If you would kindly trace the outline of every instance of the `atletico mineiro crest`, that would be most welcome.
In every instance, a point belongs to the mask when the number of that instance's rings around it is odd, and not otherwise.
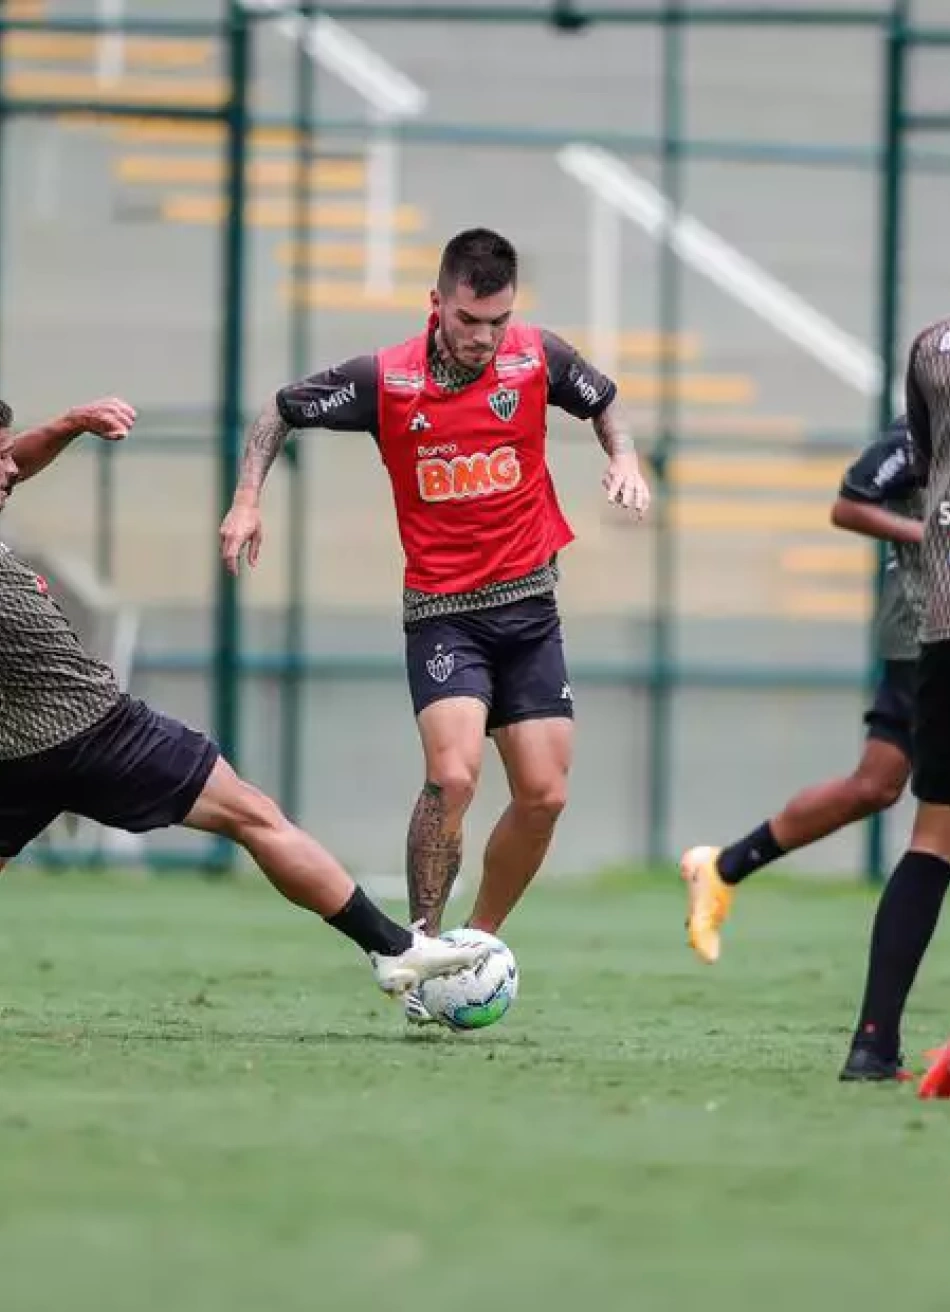
[[[510,422],[517,410],[520,398],[520,394],[516,389],[500,387],[488,396],[488,403],[495,416],[505,422]]]
[[[432,679],[439,683],[445,683],[455,669],[455,660],[453,652],[445,653],[442,644],[437,644],[433,658],[427,660],[427,669]]]

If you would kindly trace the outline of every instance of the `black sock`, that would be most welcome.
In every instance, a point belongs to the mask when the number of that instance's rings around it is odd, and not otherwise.
[[[717,861],[717,870],[726,884],[737,884],[756,871],[783,856],[785,851],[776,841],[770,823],[766,822],[744,838],[722,850]]]
[[[390,919],[368,898],[358,885],[347,904],[337,914],[326,918],[326,923],[352,940],[367,953],[374,952],[388,956],[397,956],[412,946],[413,937],[411,932]]]
[[[944,897],[950,884],[950,864],[933,854],[910,851],[904,855],[894,871],[880,899],[872,931],[866,989],[854,1041],[868,1043],[887,1061],[899,1056],[901,1019],[907,997],[937,924]]]

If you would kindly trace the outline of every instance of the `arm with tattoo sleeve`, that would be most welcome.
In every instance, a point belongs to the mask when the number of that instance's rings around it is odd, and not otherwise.
[[[608,457],[609,462],[602,481],[609,501],[635,511],[640,518],[650,505],[650,490],[640,471],[635,445],[625,423],[617,401],[613,399],[591,422],[599,442]]]
[[[235,499],[257,503],[266,478],[290,431],[290,426],[279,412],[275,396],[264,408],[253,423],[246,442],[238,486]]]
[[[361,356],[281,388],[258,415],[248,435],[238,483],[230,510],[221,527],[221,545],[223,560],[232,573],[237,573],[241,556],[246,549],[249,564],[253,567],[258,561],[263,534],[260,506],[261,493],[267,476],[289,433],[295,429],[319,428],[336,431],[377,433],[378,425],[377,369],[375,356]]]
[[[623,455],[636,455],[634,442],[626,427],[618,404],[615,399],[602,412],[593,418],[592,423],[596,435],[603,449],[610,459]]]
[[[291,428],[281,415],[275,397],[261,412],[252,426],[247,439],[237,488],[230,509],[221,526],[220,533],[222,557],[226,566],[233,574],[237,574],[242,553],[246,550],[249,565],[253,568],[258,562],[263,536],[260,497],[266,477]]]
[[[611,502],[633,509],[639,518],[648,510],[650,499],[649,487],[640,472],[636,451],[618,403],[616,384],[597,369],[573,347],[555,334],[543,330],[542,337],[548,373],[548,402],[578,419],[592,422],[595,433],[610,461],[602,482]]]

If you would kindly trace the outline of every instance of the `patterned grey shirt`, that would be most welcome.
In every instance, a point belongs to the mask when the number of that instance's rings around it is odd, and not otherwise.
[[[923,478],[921,463],[907,429],[906,417],[900,416],[883,436],[871,443],[845,474],[839,493],[845,499],[881,506],[899,515],[922,521],[924,509]],[[886,548],[884,582],[874,621],[877,654],[881,660],[915,660],[918,654],[918,637],[923,609],[920,545],[890,542]]]
[[[363,355],[283,388],[277,394],[277,406],[282,417],[292,428],[323,428],[336,431],[369,433],[379,437],[379,397],[377,356]],[[548,375],[548,403],[581,420],[591,420],[604,411],[617,394],[616,385],[584,359],[573,347],[548,330],[541,330]],[[467,613],[492,608],[552,592],[558,581],[557,563],[553,559],[525,576],[465,593],[427,593],[405,588],[403,600],[403,618],[407,624],[441,615]],[[435,383],[448,392],[460,391],[473,380],[473,374],[441,358],[430,336],[429,369]]]
[[[907,414],[909,429],[926,471],[925,523],[921,557],[924,600],[924,614],[921,635],[922,643],[950,640],[950,318],[925,328],[917,337],[911,349],[906,380]]]
[[[0,543],[0,760],[11,760],[34,755],[69,741],[102,720],[120,699],[121,693],[111,668],[87,654],[41,578],[15,557],[7,545]]]

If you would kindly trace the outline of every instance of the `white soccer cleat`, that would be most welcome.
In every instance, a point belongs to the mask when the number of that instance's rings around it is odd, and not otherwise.
[[[482,943],[452,943],[440,938],[429,937],[414,928],[412,946],[397,956],[387,956],[373,952],[370,957],[378,985],[385,993],[402,997],[430,978],[454,975],[477,966],[488,958],[490,946]]]
[[[407,1022],[417,1027],[438,1024],[437,1018],[431,1015],[424,1003],[418,989],[414,989],[404,994],[404,1009]]]

